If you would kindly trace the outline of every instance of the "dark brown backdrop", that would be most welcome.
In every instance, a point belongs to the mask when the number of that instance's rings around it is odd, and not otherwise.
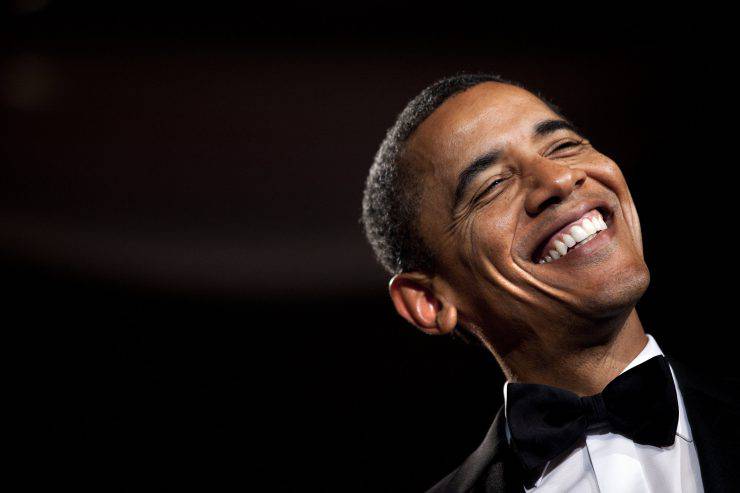
[[[440,11],[381,3],[354,12],[286,4],[237,9],[199,5],[18,1],[6,5],[0,56],[0,109],[3,123],[0,176],[0,249],[7,318],[3,328],[12,336],[12,379],[21,391],[23,454],[39,464],[31,479],[155,489],[159,486],[232,485],[252,491],[422,491],[463,459],[478,444],[501,401],[501,378],[494,363],[480,350],[416,334],[395,315],[385,293],[386,276],[374,262],[358,225],[362,185],[377,145],[407,99],[436,78],[459,71],[491,71],[526,84],[559,104],[599,148],[623,165],[641,214],[653,282],[640,310],[647,328],[667,350],[695,365],[738,371],[724,364],[735,357],[735,257],[731,230],[735,221],[736,104],[731,44],[717,13],[684,12],[651,16],[622,4],[606,15],[588,17],[580,7],[554,7],[538,14],[493,6],[472,12]]]

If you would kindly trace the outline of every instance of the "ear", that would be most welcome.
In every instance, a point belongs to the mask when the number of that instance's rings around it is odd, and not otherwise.
[[[455,306],[445,301],[432,287],[432,281],[427,275],[422,273],[413,272],[399,274],[393,277],[389,284],[389,293],[398,313],[417,328],[430,335],[441,335],[451,333],[457,324],[457,312]]]

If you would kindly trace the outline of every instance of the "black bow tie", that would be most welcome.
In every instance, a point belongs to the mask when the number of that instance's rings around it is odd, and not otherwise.
[[[545,385],[510,383],[507,387],[507,417],[513,448],[526,470],[532,472],[540,469],[549,461],[574,446],[590,430],[602,427],[629,438],[637,443],[658,446],[668,446],[674,443],[678,419],[678,408],[675,388],[669,366],[663,356],[656,356],[616,377],[599,395],[580,397],[569,391]]]

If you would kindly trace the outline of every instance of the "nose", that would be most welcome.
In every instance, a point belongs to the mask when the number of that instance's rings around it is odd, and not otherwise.
[[[577,189],[583,185],[586,179],[586,173],[582,170],[557,163],[544,157],[540,157],[529,163],[529,173],[532,181],[532,185],[525,202],[525,207],[528,214],[532,216],[537,215],[549,207],[562,202]]]

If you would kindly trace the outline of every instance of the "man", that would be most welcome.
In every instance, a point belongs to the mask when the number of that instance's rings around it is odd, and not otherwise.
[[[671,492],[739,491],[738,433],[740,416],[728,390],[714,380],[706,380],[665,359],[656,341],[645,333],[634,307],[650,283],[643,256],[640,223],[629,189],[617,164],[594,148],[555,108],[521,87],[489,75],[465,75],[448,78],[431,85],[409,103],[387,135],[370,170],[363,201],[363,226],[378,258],[391,274],[390,295],[399,314],[425,333],[435,335],[457,332],[485,344],[508,378],[504,390],[505,403],[479,449],[430,491],[574,491],[578,492],[649,491]]]

